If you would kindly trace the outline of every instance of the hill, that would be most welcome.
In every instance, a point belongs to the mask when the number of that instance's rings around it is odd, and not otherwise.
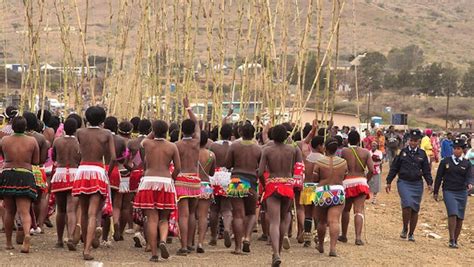
[[[474,1],[456,0],[447,1],[407,0],[387,1],[365,0],[355,0],[355,11],[357,23],[355,39],[353,33],[353,18],[352,1],[348,0],[344,9],[341,22],[341,36],[340,47],[341,55],[352,54],[355,40],[358,51],[379,51],[385,54],[394,47],[398,48],[413,44],[420,46],[425,51],[426,61],[437,61],[450,62],[458,66],[465,66],[474,57],[470,51],[474,50],[474,43],[470,41],[474,32],[474,21],[471,16],[474,11]],[[115,53],[115,47],[118,43],[117,37],[123,27],[119,27],[119,1],[111,1],[111,6],[105,1],[89,1],[87,40],[87,50],[90,55],[106,55],[108,43],[112,48],[108,55]],[[25,41],[25,13],[22,1],[6,0],[4,5],[0,4],[2,21],[0,40],[6,40],[5,54],[8,62],[20,62]],[[291,1],[271,1],[271,8],[274,13],[275,26],[275,43],[277,51],[282,51],[282,32],[279,26],[285,15],[289,20],[288,54],[296,54],[309,0]],[[60,36],[59,26],[53,1],[46,1],[42,25],[40,54],[43,62],[61,62],[63,55]],[[238,16],[239,1],[226,0],[225,13],[226,53],[234,54],[239,21]],[[136,48],[137,33],[140,25],[141,2],[125,1],[129,6],[130,23],[127,46],[125,53],[127,59],[131,58]],[[75,59],[80,60],[81,50],[76,12],[72,1],[65,1],[65,16],[71,27],[71,50]],[[195,58],[207,58],[206,53],[207,47],[206,24],[203,14],[196,17]],[[331,1],[323,0],[324,27],[326,43],[331,13]],[[219,7],[216,3],[212,11],[215,17],[213,25],[215,35],[219,29]],[[173,1],[168,1],[166,10],[169,25],[173,24]],[[82,24],[85,18],[86,1],[77,1]],[[252,53],[255,44],[252,39],[248,45],[244,44],[239,54]],[[315,49],[316,19],[314,15],[310,49]],[[37,25],[39,9],[35,3],[33,20]],[[184,22],[184,9],[178,11],[180,22]],[[198,1],[193,1],[193,11],[195,15],[198,10]],[[244,17],[243,32],[248,30],[247,19]],[[214,43],[214,52],[219,44]],[[286,4],[284,9],[277,5]],[[109,16],[113,16],[109,26]],[[170,49],[174,44],[170,42]]]

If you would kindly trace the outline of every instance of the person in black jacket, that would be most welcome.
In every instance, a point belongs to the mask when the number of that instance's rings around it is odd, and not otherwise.
[[[423,193],[423,182],[422,177],[424,178],[431,192],[433,182],[430,167],[426,153],[418,147],[421,136],[421,132],[418,130],[412,130],[410,133],[409,145],[401,150],[394,160],[387,177],[386,191],[388,194],[391,190],[391,183],[397,174],[399,178],[397,182],[397,187],[401,200],[403,224],[403,229],[400,235],[401,238],[406,239],[408,234],[408,241],[415,241],[414,237],[414,233],[418,219],[418,214]]]
[[[463,139],[456,139],[453,143],[453,156],[444,158],[440,163],[436,177],[434,189],[434,196],[435,201],[438,201],[438,193],[439,189],[443,184],[443,196],[448,215],[449,245],[450,248],[458,248],[457,241],[461,231],[466,207],[467,202],[468,190],[472,189],[474,183],[471,171],[472,166],[468,160],[463,158],[463,150],[465,146],[465,143]]]

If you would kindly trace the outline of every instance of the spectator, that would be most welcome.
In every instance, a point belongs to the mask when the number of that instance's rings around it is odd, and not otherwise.
[[[386,140],[385,135],[384,137],[382,129],[379,128],[378,130],[377,128],[375,140],[377,142],[378,148],[382,153],[384,156],[386,153],[385,144]]]
[[[371,204],[376,204],[376,201],[377,195],[380,191],[381,185],[381,176],[382,168],[383,156],[382,151],[378,149],[378,145],[377,142],[373,142],[372,145],[371,153],[370,154],[372,158],[374,165],[374,173],[372,177],[368,183],[370,188],[370,192],[374,195],[373,196]]]
[[[368,150],[370,151],[372,148],[372,144],[375,140],[374,135],[373,137],[368,129],[365,129],[365,133],[366,137],[362,140],[363,142],[363,147]]]
[[[386,137],[386,156],[389,163],[389,165],[391,165],[397,153],[402,140],[401,140],[400,136],[396,133],[393,125],[390,125]]]
[[[451,157],[453,153],[453,146],[452,148],[453,142],[452,143],[453,138],[453,134],[449,132],[447,133],[447,137],[442,141],[441,146],[441,158],[443,159],[447,157]]]

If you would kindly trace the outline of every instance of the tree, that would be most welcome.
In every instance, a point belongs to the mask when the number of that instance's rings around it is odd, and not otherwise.
[[[462,82],[461,90],[462,94],[469,96],[474,96],[474,61],[472,61],[471,60],[470,65],[466,73],[463,75]]]
[[[305,74],[302,78],[301,82],[304,82],[304,90],[310,90],[316,76],[319,67],[316,60],[316,54],[312,51],[308,53],[307,62],[305,65]],[[288,78],[291,84],[296,85],[298,80],[298,75],[303,76],[303,73],[299,74],[297,68],[293,61],[291,66],[286,69],[292,69],[292,71],[288,72]],[[325,84],[326,71],[327,67],[324,66],[321,70],[319,77],[320,88],[324,88]]]
[[[418,88],[419,92],[429,95],[435,96],[439,96],[441,95],[446,96],[448,91],[452,94],[456,94],[458,91],[458,87],[459,73],[457,69],[451,66],[443,66],[443,64],[438,62],[418,68],[415,75],[415,84]]]
[[[361,61],[360,67],[359,67],[361,75],[361,82],[365,87],[369,87],[369,85],[371,89],[382,89],[384,82],[385,71],[385,67],[387,63],[387,58],[382,54],[378,52],[369,52]]]
[[[396,88],[403,88],[410,87],[412,86],[414,82],[413,79],[413,75],[407,70],[401,70],[397,76],[396,82],[395,85]]]
[[[409,71],[419,66],[423,63],[424,59],[424,53],[422,49],[416,45],[410,45],[401,49],[397,48],[390,50],[387,56],[388,63],[389,67],[395,70],[402,71]]]

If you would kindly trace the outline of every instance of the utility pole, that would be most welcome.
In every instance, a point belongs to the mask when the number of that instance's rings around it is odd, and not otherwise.
[[[445,126],[446,132],[448,129],[449,112],[450,91],[450,86],[448,86],[447,89],[447,98],[446,109]]]

